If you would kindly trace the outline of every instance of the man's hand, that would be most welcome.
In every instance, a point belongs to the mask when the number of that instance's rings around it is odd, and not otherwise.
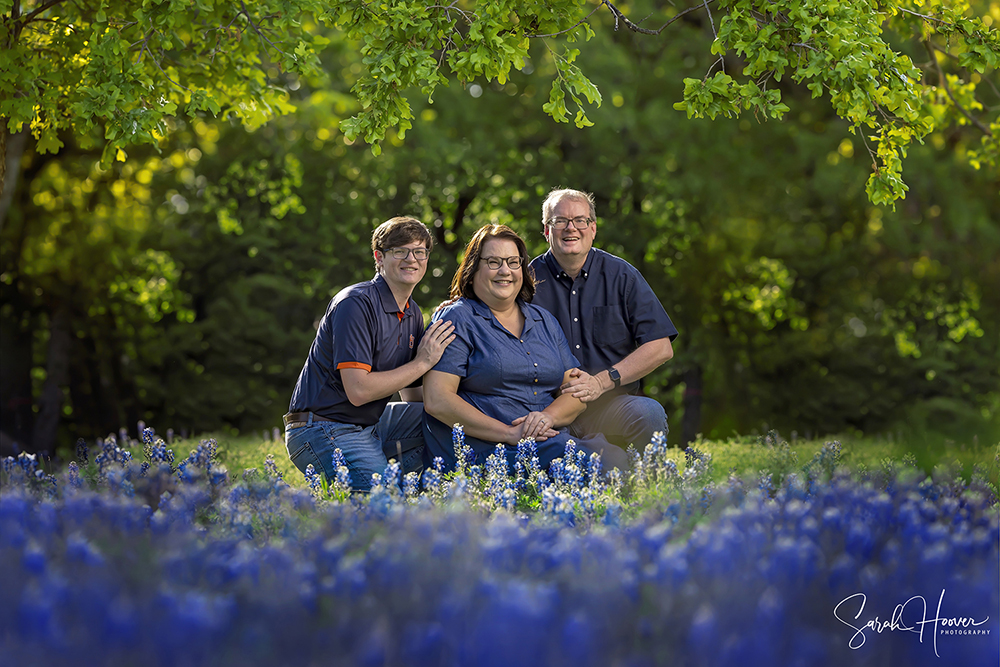
[[[529,438],[533,438],[538,442],[542,442],[548,438],[558,435],[559,431],[554,428],[555,421],[552,416],[542,411],[531,412],[527,415],[516,419],[512,422],[512,426],[521,426],[518,441]]]
[[[415,358],[428,364],[431,369],[440,359],[445,349],[455,338],[454,327],[450,321],[439,321],[431,324],[425,331],[418,348]]]
[[[605,386],[603,379],[604,372],[595,376],[591,375],[581,369],[575,368],[569,371],[571,379],[560,387],[562,394],[568,394],[585,403],[594,401],[614,386],[609,377]]]

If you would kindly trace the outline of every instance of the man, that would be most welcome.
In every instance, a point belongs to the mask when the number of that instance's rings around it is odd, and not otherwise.
[[[402,472],[420,471],[423,445],[420,378],[438,362],[442,353],[455,336],[451,321],[434,323],[424,332],[423,317],[411,294],[424,275],[434,239],[423,223],[411,217],[395,217],[381,224],[372,234],[371,246],[377,273],[374,279],[345,288],[332,299],[321,322],[292,395],[288,414],[284,415],[287,450],[292,461],[303,473],[309,464],[330,479],[335,478],[334,450],[340,448],[347,462],[352,490],[369,492],[373,473],[384,473],[388,456],[400,455]],[[388,402],[397,390],[404,402]]]
[[[580,437],[590,433],[602,432],[612,443],[625,447],[632,443],[641,451],[657,431],[668,432],[667,418],[662,406],[655,400],[639,395],[639,381],[673,356],[672,341],[678,333],[657,297],[639,272],[624,260],[592,246],[598,231],[593,195],[572,189],[556,189],[549,194],[542,206],[543,231],[550,249],[530,262],[536,278],[536,291],[533,303],[551,311],[560,322],[574,355],[581,361],[581,369],[561,389],[587,403],[587,410],[570,425],[570,432]]]

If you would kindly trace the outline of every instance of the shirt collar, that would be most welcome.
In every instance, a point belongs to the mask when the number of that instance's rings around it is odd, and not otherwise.
[[[564,270],[555,258],[550,249],[542,256],[552,274],[559,278],[565,278],[569,279],[569,275]],[[591,248],[578,277],[587,278],[592,269],[597,253],[596,249]]]
[[[540,313],[535,309],[529,308],[528,304],[518,298],[516,302],[522,313],[525,319],[525,330],[530,329],[533,321],[540,321],[543,319]],[[493,313],[486,304],[475,298],[468,298],[467,301],[471,306],[474,313],[478,316],[488,320],[494,320]]]
[[[378,292],[381,304],[386,313],[398,314],[401,312],[389,286],[382,275],[378,273],[372,281]],[[406,316],[410,316],[410,307],[412,303],[412,299],[408,298],[403,314]]]
[[[488,320],[492,318],[492,312],[484,303],[474,298],[467,298],[467,301],[470,305],[474,313],[478,316]]]
[[[538,308],[529,308],[529,305],[519,299],[518,301],[521,311],[524,316],[525,320],[524,330],[522,332],[522,338],[526,332],[533,328],[535,322],[539,322],[543,320],[543,318]]]

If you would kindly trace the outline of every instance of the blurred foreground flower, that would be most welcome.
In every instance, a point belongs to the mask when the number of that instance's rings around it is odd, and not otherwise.
[[[90,463],[82,458],[57,474],[44,473],[30,457],[2,461],[0,505],[0,622],[0,656],[4,665],[111,664],[260,665],[329,663],[408,665],[698,665],[991,664],[996,662],[1000,595],[1000,523],[996,495],[983,470],[965,480],[953,470],[941,469],[929,479],[908,462],[854,475],[839,465],[839,444],[825,448],[807,465],[793,468],[778,447],[765,485],[759,475],[712,483],[710,453],[693,449],[680,466],[670,459],[661,438],[644,449],[633,472],[604,474],[598,459],[570,446],[548,475],[539,470],[531,441],[521,442],[512,470],[501,453],[481,467],[466,455],[461,431],[454,437],[460,466],[445,476],[440,462],[423,471],[422,486],[390,465],[367,496],[336,492],[349,487],[312,473],[307,490],[290,487],[269,461],[232,479],[217,462],[215,444],[207,441],[174,467],[173,453],[144,433],[149,448],[144,466],[121,455],[110,437]],[[879,627],[907,600],[923,600],[944,619],[967,618],[987,634],[954,634],[944,620],[926,628],[925,636]]]

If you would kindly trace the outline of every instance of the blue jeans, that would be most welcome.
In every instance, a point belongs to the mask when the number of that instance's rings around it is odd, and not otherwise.
[[[588,434],[602,433],[610,443],[626,448],[633,443],[640,454],[651,441],[654,433],[661,430],[665,435],[668,431],[667,418],[663,406],[655,400],[647,397],[624,394],[601,399],[587,404],[587,408],[570,426],[570,433],[577,437],[582,437]]]
[[[310,425],[286,430],[286,447],[291,460],[303,473],[309,464],[331,481],[336,478],[336,470],[333,465],[334,449],[340,448],[349,468],[351,488],[356,491],[368,492],[372,488],[372,474],[383,474],[388,463],[387,459],[401,454],[401,475],[411,472],[421,473],[424,441],[422,431],[423,403],[390,402],[376,425],[367,427],[337,422],[313,421]]]

